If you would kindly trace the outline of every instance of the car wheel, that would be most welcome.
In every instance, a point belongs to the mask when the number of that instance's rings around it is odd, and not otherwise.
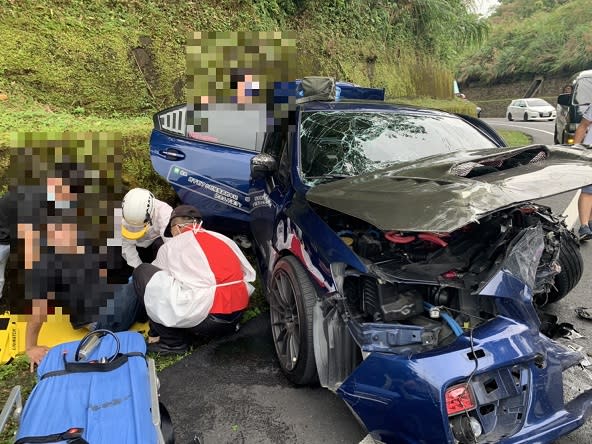
[[[272,334],[281,369],[289,380],[296,385],[309,385],[318,381],[313,342],[313,309],[317,297],[316,290],[307,273],[298,260],[294,257],[289,256],[279,260],[273,271],[270,294],[270,315]]]
[[[511,113],[508,113],[507,118],[509,121],[513,121],[513,118]]]
[[[526,113],[524,113],[523,117],[523,121],[528,121],[528,114]]]
[[[577,284],[582,277],[583,265],[583,261],[577,241],[573,237],[566,233],[561,233],[561,248],[558,260],[561,267],[561,272],[555,277],[554,288],[551,289],[548,295],[547,303],[553,303],[558,301],[565,297]]]

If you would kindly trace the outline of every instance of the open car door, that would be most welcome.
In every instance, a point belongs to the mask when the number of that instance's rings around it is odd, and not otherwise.
[[[249,234],[250,208],[248,196],[250,173],[250,160],[259,151],[257,125],[253,125],[252,119],[245,115],[243,111],[225,109],[210,115],[210,131],[198,133],[191,131],[191,127],[187,125],[187,105],[181,105],[158,112],[154,117],[154,126],[150,141],[150,156],[155,171],[170,183],[183,203],[196,206],[202,213],[205,225],[214,230],[228,233]]]

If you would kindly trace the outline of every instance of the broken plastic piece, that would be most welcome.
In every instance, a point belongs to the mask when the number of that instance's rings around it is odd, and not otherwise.
[[[592,309],[589,308],[579,307],[575,309],[576,314],[581,318],[589,320],[592,320]]]

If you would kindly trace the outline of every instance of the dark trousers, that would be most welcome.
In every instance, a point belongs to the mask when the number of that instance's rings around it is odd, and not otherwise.
[[[108,247],[108,282],[114,284],[123,283],[127,283],[134,270],[134,268],[128,265],[122,255],[122,250],[121,246]],[[136,247],[140,258],[143,263],[151,263],[156,257],[158,250],[164,243],[163,239],[159,237],[153,241],[153,243],[147,247]]]
[[[156,336],[160,336],[160,342],[170,346],[176,346],[190,342],[192,336],[197,335],[208,338],[227,335],[236,332],[239,320],[242,315],[243,311],[240,311],[229,314],[210,314],[206,319],[196,326],[189,328],[176,328],[168,327],[150,320],[149,322],[152,333]],[[146,286],[154,274],[161,269],[151,264],[144,263],[137,267],[133,273],[133,282],[138,299],[142,299],[142,307],[144,307],[143,300]]]

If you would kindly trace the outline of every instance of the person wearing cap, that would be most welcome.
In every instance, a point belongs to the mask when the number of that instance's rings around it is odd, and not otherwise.
[[[163,243],[162,236],[170,218],[172,207],[166,203],[155,198],[151,191],[141,188],[134,188],[125,195],[122,202],[122,222],[121,226],[122,242],[122,256],[130,267],[135,268],[144,262],[150,262],[156,257],[156,253]]]
[[[240,249],[232,240],[221,234],[204,229],[200,212],[194,206],[180,205],[173,210],[164,235],[171,238],[159,249],[156,259],[150,264],[140,264],[133,272],[133,282],[139,303],[145,309],[150,321],[150,327],[158,336],[158,340],[149,344],[148,350],[162,354],[183,353],[187,350],[190,335],[216,336],[235,332],[242,313],[247,307],[253,287],[248,283],[255,280],[256,273]]]

